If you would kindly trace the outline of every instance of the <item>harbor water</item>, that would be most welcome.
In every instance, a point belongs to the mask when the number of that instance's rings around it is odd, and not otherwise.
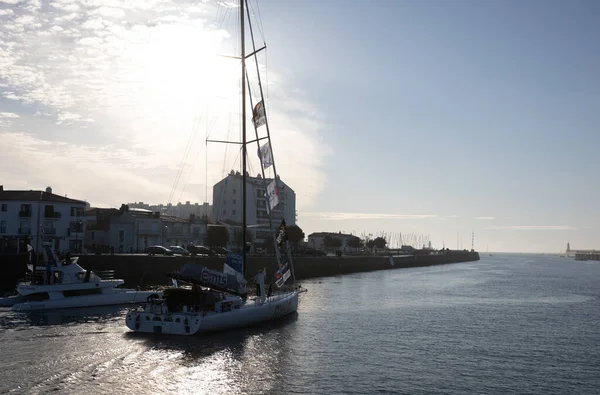
[[[373,272],[308,280],[301,283],[310,291],[302,296],[298,313],[282,322],[202,337],[174,337],[133,334],[124,324],[125,308],[102,308],[58,311],[41,314],[14,313],[5,309],[0,311],[0,394],[27,394],[393,394],[600,394],[600,262],[585,262],[554,256],[505,254],[491,257],[483,255],[478,262]]]

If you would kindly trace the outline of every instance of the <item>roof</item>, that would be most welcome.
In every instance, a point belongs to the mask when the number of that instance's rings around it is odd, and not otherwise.
[[[91,208],[86,211],[86,215],[88,216],[92,216],[100,214],[118,215],[119,214],[119,210],[115,208],[98,208],[94,207],[96,208]]]
[[[189,219],[182,218],[174,216],[172,216],[162,215],[160,218],[162,222],[175,223],[189,223]]]
[[[246,180],[247,185],[252,185],[256,186],[261,187],[265,186],[269,184],[273,181],[273,177],[265,177],[264,179],[259,174],[256,178],[250,175],[247,175]],[[222,183],[231,178],[237,179],[241,181],[243,177],[241,173],[237,172],[233,174],[230,173],[217,183],[216,182],[215,186]],[[288,185],[278,176],[278,180],[277,184],[281,189],[285,189],[295,193],[293,189]]]
[[[85,205],[87,203],[84,201],[72,199],[51,193],[50,192],[29,190],[30,191],[22,190],[0,190],[0,201],[40,201],[60,203],[64,203],[81,204]]]
[[[310,237],[326,237],[326,236],[346,238],[357,238],[359,237],[351,234],[344,234],[340,232],[315,232],[307,236]]]
[[[148,213],[153,213],[153,211],[151,210],[146,209],[142,208],[133,207],[129,207],[128,211],[129,210],[131,212]]]

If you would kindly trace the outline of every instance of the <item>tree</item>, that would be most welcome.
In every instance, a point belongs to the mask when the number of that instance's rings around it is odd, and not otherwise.
[[[213,247],[225,247],[229,240],[229,233],[226,227],[222,226],[209,226],[207,230],[207,242],[208,246]]]
[[[329,235],[324,238],[323,243],[326,248],[337,248],[341,247],[342,243],[343,242],[339,239]]]
[[[292,249],[293,251],[297,251],[299,246],[299,243],[303,241],[305,236],[305,235],[301,228],[296,225],[290,225],[292,226],[287,226],[286,230],[288,239],[292,245]]]
[[[350,238],[347,243],[347,246],[351,248],[360,248],[361,246],[361,242],[360,238],[355,236],[355,237]]]
[[[385,248],[387,241],[382,237],[378,237],[373,240],[374,247],[381,249]]]
[[[234,237],[236,244],[240,249],[243,243],[242,236],[243,235],[241,229],[236,229],[234,232]],[[246,243],[252,243],[253,239],[253,236],[251,232],[247,230],[246,233]]]
[[[375,246],[375,241],[372,239],[367,239],[365,245],[366,243],[366,245],[369,249],[373,249]]]
[[[305,236],[305,235],[302,229],[296,225],[291,225],[286,228],[288,239],[289,239],[291,243],[298,243],[304,240]]]

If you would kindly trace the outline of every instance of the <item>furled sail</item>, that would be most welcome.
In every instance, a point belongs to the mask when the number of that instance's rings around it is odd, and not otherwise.
[[[246,295],[246,282],[237,275],[225,273],[209,269],[196,263],[187,263],[177,272],[171,273],[170,276],[174,279],[179,280],[198,285],[221,291],[238,295]]]

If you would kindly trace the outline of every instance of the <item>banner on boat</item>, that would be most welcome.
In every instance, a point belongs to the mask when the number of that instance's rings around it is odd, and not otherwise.
[[[279,248],[281,249],[283,243],[285,243],[288,239],[287,235],[285,219],[282,219],[282,221],[278,229],[276,237],[277,243]]]
[[[267,186],[267,195],[269,203],[267,207],[267,213],[268,213],[278,205],[279,201],[279,193],[276,181],[276,179],[272,179],[274,180]]]
[[[271,166],[272,166],[274,162],[271,147],[269,142],[267,142],[267,143],[260,147],[258,153],[258,155],[261,160],[262,165],[265,170]]]
[[[291,272],[288,268],[281,276],[280,274],[278,279],[276,274],[276,284],[279,288],[283,286],[285,282],[289,279],[291,275]]]
[[[263,100],[260,100],[255,106],[253,110],[253,117],[252,119],[255,127],[257,128],[262,125],[266,124],[266,114]]]
[[[170,274],[172,278],[218,290],[235,294],[241,295],[246,293],[246,282],[238,275],[215,271],[194,263],[187,263],[178,272]]]
[[[225,263],[229,268],[238,273],[243,273],[243,258],[241,255],[234,253],[228,253],[226,257],[226,261]]]
[[[291,274],[290,268],[288,263],[282,263],[280,259],[284,252],[284,245],[286,245],[288,239],[286,226],[285,219],[282,219],[281,223],[276,232],[275,237],[278,251],[277,255],[279,261],[278,268],[275,274],[275,282],[278,287],[282,287],[286,281],[290,278]]]

